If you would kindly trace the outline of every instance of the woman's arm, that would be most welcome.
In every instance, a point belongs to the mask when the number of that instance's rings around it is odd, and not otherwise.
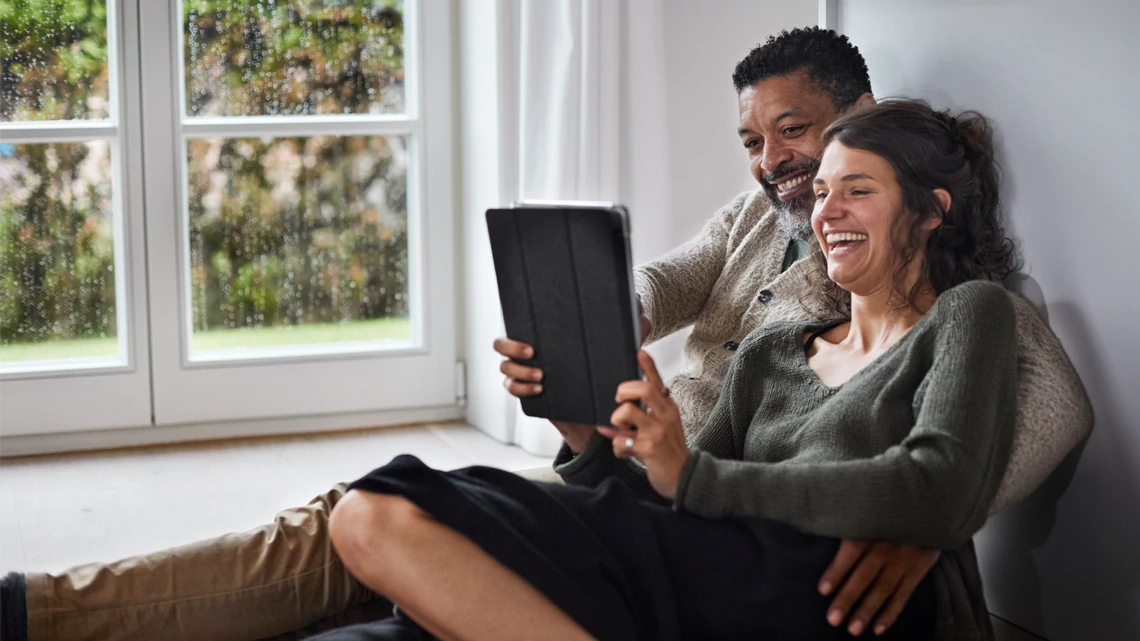
[[[694,452],[681,476],[675,501],[678,509],[708,517],[763,516],[791,524],[807,532],[847,539],[891,539],[926,547],[949,549],[963,545],[984,522],[1007,462],[1015,417],[1016,365],[1015,318],[1009,298],[1000,287],[985,282],[948,292],[949,313],[940,325],[933,362],[920,389],[922,400],[913,429],[900,444],[870,459],[822,463],[762,463],[719,459],[705,452]]]

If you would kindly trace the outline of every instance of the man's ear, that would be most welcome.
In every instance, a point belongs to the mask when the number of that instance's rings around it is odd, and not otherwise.
[[[863,93],[857,100],[853,107],[860,108],[876,104],[876,100],[871,93]]]

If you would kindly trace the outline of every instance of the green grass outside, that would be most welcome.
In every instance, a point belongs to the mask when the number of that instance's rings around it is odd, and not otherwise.
[[[404,318],[393,318],[338,323],[215,330],[194,333],[193,350],[205,351],[297,345],[304,345],[411,338],[410,321]],[[114,356],[117,352],[117,340],[113,338],[94,338],[0,345],[0,363],[10,363],[32,361],[65,360]]]

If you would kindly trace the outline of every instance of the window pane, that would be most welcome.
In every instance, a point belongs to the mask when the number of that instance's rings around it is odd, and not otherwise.
[[[286,115],[391,113],[404,111],[403,0],[184,0],[185,70],[187,113],[192,116]]]
[[[70,0],[40,1],[18,0],[0,3],[0,57],[2,61],[2,76],[0,80],[0,121],[104,119],[109,117],[109,78],[107,13],[105,0]]]
[[[351,137],[296,137],[269,139],[194,139],[188,140],[190,259],[195,351],[411,338],[407,301],[406,138],[355,135]]]
[[[0,363],[110,356],[117,355],[115,275],[111,193],[111,155],[109,142],[0,145]]]

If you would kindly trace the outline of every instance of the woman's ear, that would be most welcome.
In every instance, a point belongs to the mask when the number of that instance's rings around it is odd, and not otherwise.
[[[940,209],[937,215],[929,218],[923,223],[922,227],[928,231],[931,231],[938,227],[942,224],[943,217],[950,207],[952,203],[952,199],[948,191],[944,189],[939,188],[932,191],[939,203]]]

